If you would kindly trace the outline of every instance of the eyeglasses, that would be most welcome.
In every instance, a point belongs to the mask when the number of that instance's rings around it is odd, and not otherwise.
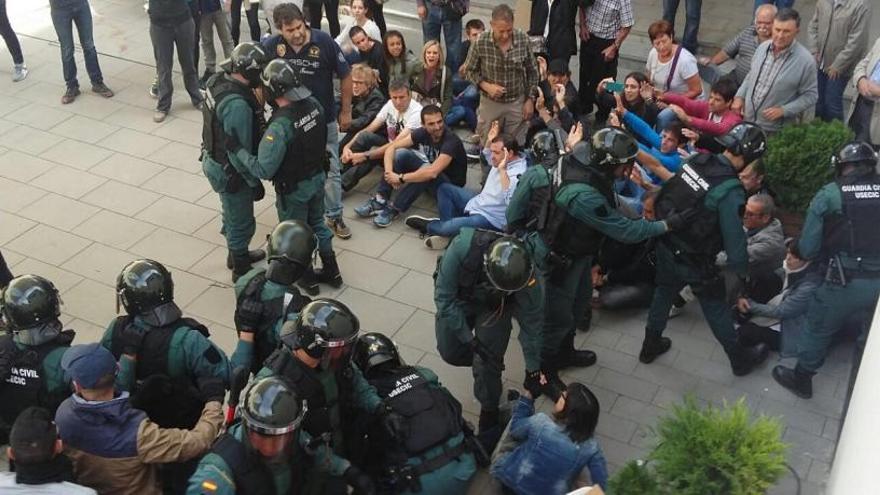
[[[765,213],[761,212],[758,213],[746,211],[742,214],[744,218],[755,218],[765,216]]]

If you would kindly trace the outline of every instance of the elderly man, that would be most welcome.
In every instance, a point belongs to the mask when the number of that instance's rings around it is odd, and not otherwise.
[[[744,29],[711,58],[704,56],[697,58],[701,65],[712,67],[710,75],[700,74],[712,84],[720,75],[715,67],[729,60],[734,60],[735,64],[734,70],[725,76],[730,77],[739,85],[743,83],[750,69],[753,55],[757,47],[771,38],[773,21],[778,9],[772,4],[765,4],[758,7],[755,13],[754,23]]]
[[[808,50],[795,39],[799,31],[800,15],[793,9],[781,9],[774,18],[772,39],[761,44],[756,50],[752,60],[751,70],[737,93],[732,109],[742,114],[745,121],[755,122],[767,133],[777,132],[782,126],[796,121],[808,110],[814,106],[818,98],[815,60]]]
[[[816,5],[816,9],[808,27],[808,45],[818,64],[817,80],[819,96],[816,107],[816,117],[826,121],[843,120],[843,93],[857,63],[867,53],[869,38],[870,10],[863,0],[819,0]]]
[[[856,134],[856,139],[871,144],[875,150],[880,150],[880,104],[876,104],[880,101],[880,38],[878,38],[868,55],[859,62],[854,71],[853,79],[858,92],[858,97],[848,120],[850,126]]]

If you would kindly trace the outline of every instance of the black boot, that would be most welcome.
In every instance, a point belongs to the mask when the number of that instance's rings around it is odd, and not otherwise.
[[[266,254],[265,250],[259,249],[248,251],[247,255],[248,261],[250,264],[258,262],[265,258]],[[234,263],[233,259],[234,255],[230,252],[227,257],[227,268],[233,269]]]
[[[812,373],[797,366],[793,369],[778,364],[772,371],[772,375],[775,381],[801,398],[808,399],[812,397]]]
[[[228,265],[232,272],[232,280],[234,284],[239,278],[249,272],[252,268],[251,260],[247,255],[237,256],[231,256],[232,263]]]
[[[558,399],[561,394],[566,390],[567,386],[561,379],[556,368],[547,364],[542,364],[541,371],[543,373],[547,383],[542,386],[541,392],[554,402]]]
[[[597,357],[595,352],[588,350],[577,350],[574,346],[574,330],[564,338],[560,346],[557,356],[553,359],[551,364],[558,370],[573,367],[587,367],[596,363]]]
[[[301,277],[295,283],[306,292],[310,296],[317,296],[320,292],[318,275],[315,271],[312,266],[309,266]]]
[[[582,316],[580,320],[577,324],[577,330],[582,332],[586,332],[590,330],[593,310],[592,307],[588,305],[585,312]]]
[[[490,456],[495,449],[503,433],[504,427],[500,420],[500,414],[499,410],[487,410],[481,409],[478,426],[477,439],[485,450]]]
[[[343,281],[339,269],[335,253],[331,251],[329,252],[323,252],[319,253],[323,265],[321,270],[315,271],[319,282],[327,284],[335,288],[341,288]]]
[[[666,337],[650,335],[646,332],[646,336],[643,342],[642,348],[639,355],[640,362],[647,364],[653,362],[656,358],[665,353],[671,348],[671,339]]]
[[[743,376],[748,374],[765,361],[769,353],[769,348],[765,343],[760,343],[751,347],[742,347],[737,356],[730,357],[731,363],[732,371],[735,376]]]

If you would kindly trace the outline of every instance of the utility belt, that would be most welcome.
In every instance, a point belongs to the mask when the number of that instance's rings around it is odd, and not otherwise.
[[[228,159],[221,162],[223,171],[227,179],[226,192],[232,194],[237,193],[245,182],[242,176],[234,167]]]
[[[880,279],[880,270],[871,270],[855,269],[844,267],[839,256],[835,256],[829,259],[824,280],[828,283],[845,287],[850,279]]]
[[[442,453],[429,459],[421,458],[422,462],[416,465],[408,464],[393,466],[387,468],[385,476],[389,485],[393,487],[396,492],[408,491],[417,493],[422,491],[420,479],[421,476],[437,470],[445,466],[471,450],[464,441],[456,446],[450,448],[444,445]]]
[[[322,170],[316,167],[296,179],[292,181],[275,180],[273,183],[277,195],[284,196],[295,191],[300,183],[312,177]]]

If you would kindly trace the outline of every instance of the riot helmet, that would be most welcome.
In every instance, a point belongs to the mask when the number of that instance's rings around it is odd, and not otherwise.
[[[60,301],[58,290],[49,280],[37,275],[22,275],[12,279],[0,295],[0,312],[13,331],[23,330],[35,327],[57,319],[60,315]]]
[[[312,257],[317,247],[317,240],[314,232],[309,225],[299,220],[286,220],[279,223],[267,237],[267,254],[268,266],[266,275],[269,280],[286,285],[291,284],[301,277],[304,272],[311,264]]]
[[[382,333],[371,332],[360,336],[355,346],[352,359],[361,371],[366,375],[375,367],[385,363],[392,363],[398,366],[403,364],[397,348],[391,339]]]
[[[282,435],[296,430],[301,424],[307,410],[307,404],[299,399],[293,390],[280,378],[273,376],[255,379],[243,392],[242,405],[240,409],[244,426],[253,432],[269,436]]]
[[[741,156],[746,165],[762,157],[766,149],[766,136],[763,130],[756,124],[749,122],[741,122],[733,127],[724,135],[717,137],[716,141],[720,144],[728,151],[735,155]]]
[[[605,127],[595,132],[591,139],[590,164],[603,171],[614,170],[620,165],[629,164],[633,162],[639,150],[636,140],[627,132],[615,127]]]
[[[836,175],[839,176],[845,166],[853,166],[863,172],[873,172],[878,163],[878,155],[868,143],[857,141],[852,141],[847,143],[832,157],[831,161]]]
[[[534,274],[534,265],[527,249],[521,241],[513,237],[507,236],[494,240],[484,255],[484,261],[483,265],[484,271],[491,284],[498,290],[507,293],[511,293],[521,290],[532,282]]]
[[[543,130],[538,132],[532,137],[530,149],[535,158],[537,164],[548,166],[555,165],[559,157],[559,151],[554,134],[548,130]]]
[[[319,359],[321,368],[326,370],[342,368],[349,361],[354,343],[357,339],[360,326],[358,319],[349,308],[339,301],[319,297],[302,308],[297,319],[283,324],[280,336],[282,343],[294,350],[302,349],[310,358]]]
[[[173,284],[171,273],[159,262],[147,259],[133,261],[126,265],[119,274],[116,285],[118,300],[130,315],[136,315],[148,312],[159,306],[173,301]]]
[[[274,59],[266,65],[261,74],[261,81],[267,93],[267,100],[272,101],[282,96],[287,98],[292,101],[298,101],[306,98],[310,96],[311,92],[303,85],[300,77],[293,65],[288,61],[284,59]]]
[[[262,70],[268,59],[264,48],[259,43],[250,41],[245,41],[236,46],[231,53],[230,58],[220,64],[221,68],[228,73],[236,73],[241,75],[246,78],[253,89],[260,85]]]

